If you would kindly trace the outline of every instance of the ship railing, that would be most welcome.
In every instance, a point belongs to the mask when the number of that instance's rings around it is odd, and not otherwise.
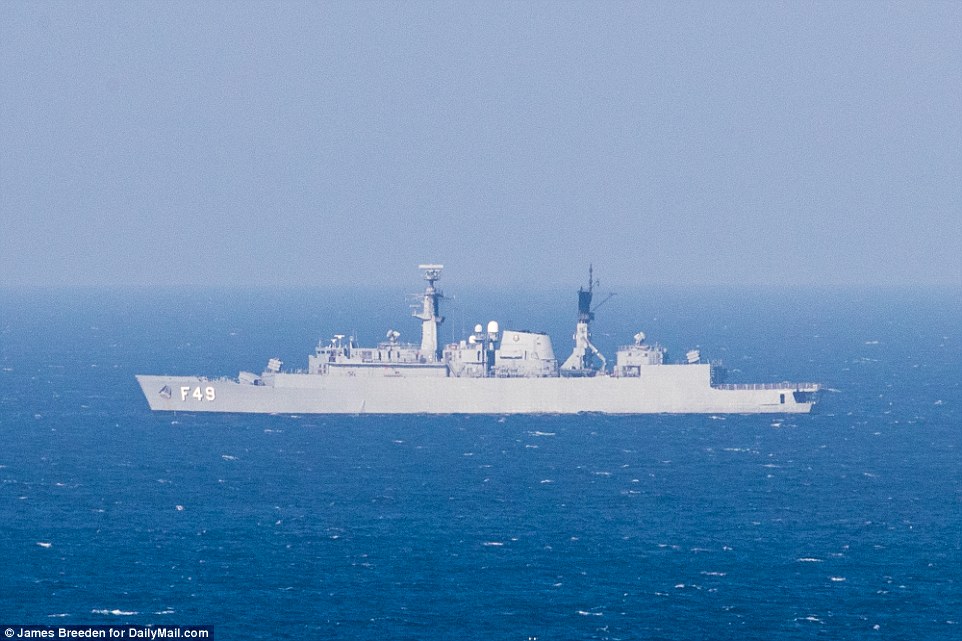
[[[725,390],[789,390],[806,391],[820,388],[818,383],[800,383],[782,382],[780,383],[741,384],[716,384],[712,385],[713,388]]]

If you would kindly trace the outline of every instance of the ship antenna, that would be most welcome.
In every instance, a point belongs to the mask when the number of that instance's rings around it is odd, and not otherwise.
[[[599,308],[613,298],[616,294],[615,292],[611,292],[600,302],[594,305],[591,309],[592,313],[596,312]]]

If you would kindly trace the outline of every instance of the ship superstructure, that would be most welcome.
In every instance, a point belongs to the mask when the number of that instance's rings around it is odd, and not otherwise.
[[[383,341],[372,347],[360,347],[353,336],[339,334],[318,344],[304,372],[284,372],[282,361],[273,357],[260,375],[241,371],[236,379],[211,379],[199,376],[136,376],[152,410],[278,413],[484,413],[488,414],[597,412],[621,414],[650,413],[777,413],[808,412],[815,403],[819,385],[811,383],[724,385],[719,366],[703,362],[697,349],[687,352],[685,363],[666,363],[666,349],[647,343],[644,332],[636,333],[633,342],[618,349],[610,372],[606,358],[591,342],[590,324],[598,306],[592,307],[595,282],[590,268],[588,286],[578,290],[578,313],[571,354],[559,367],[550,336],[544,333],[500,328],[496,321],[476,325],[473,332],[463,340],[442,346],[439,339],[443,317],[440,313],[441,292],[437,287],[444,266],[437,264],[419,265],[427,285],[413,316],[421,321],[421,343],[401,343],[399,332],[389,328]]]

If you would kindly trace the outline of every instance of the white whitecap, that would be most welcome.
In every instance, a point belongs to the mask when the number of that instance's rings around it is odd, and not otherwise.
[[[120,616],[131,616],[139,614],[137,611],[125,611],[118,609],[109,610],[105,609],[95,609],[91,611],[94,614],[98,614]]]
[[[50,548],[53,544],[49,542],[37,542],[36,545],[43,548]]]

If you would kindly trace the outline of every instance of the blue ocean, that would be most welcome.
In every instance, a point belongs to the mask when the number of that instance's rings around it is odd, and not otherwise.
[[[272,416],[150,413],[133,377],[136,373],[234,375],[241,369],[259,371],[271,356],[300,369],[318,340],[343,332],[373,344],[391,327],[411,341],[418,335],[402,291],[173,289],[0,290],[0,623],[213,625],[218,639],[558,639],[962,639],[962,291],[897,289],[731,290],[655,288],[620,293],[600,308],[593,330],[597,345],[608,354],[641,329],[679,358],[691,347],[726,363],[730,382],[818,381],[828,388],[813,414],[797,416]],[[497,319],[503,327],[549,331],[559,356],[567,355],[575,320],[575,295],[559,290],[533,293],[462,291],[445,306],[444,338],[460,338],[477,323]]]

